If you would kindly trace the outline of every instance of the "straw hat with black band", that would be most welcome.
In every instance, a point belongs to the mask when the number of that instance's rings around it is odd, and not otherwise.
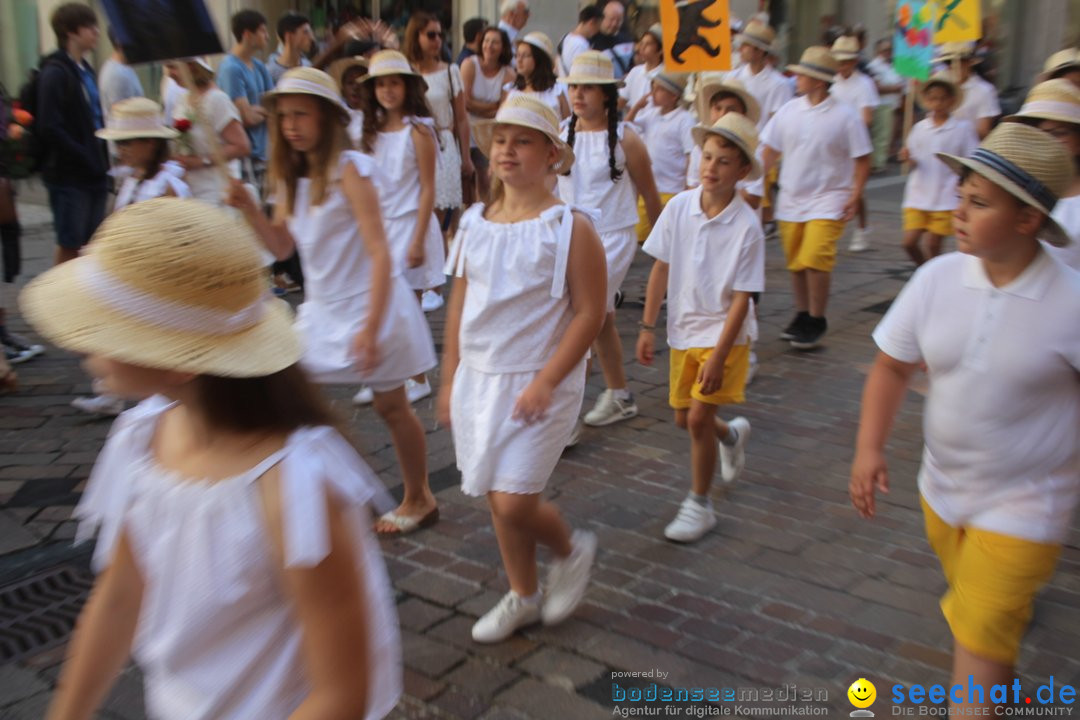
[[[1080,90],[1069,79],[1057,78],[1040,83],[1031,89],[1018,113],[1008,116],[1003,120],[1035,124],[1044,120],[1080,125]]]
[[[756,124],[760,118],[760,106],[752,94],[737,79],[725,79],[726,73],[718,72],[704,74],[701,78],[701,84],[697,94],[696,102],[698,117],[701,122],[707,122],[709,115],[712,99],[719,93],[728,93],[738,98],[746,109],[745,115]]]
[[[740,44],[745,43],[767,52],[771,51],[776,38],[776,32],[768,25],[758,20],[751,20],[739,34],[738,39]]]
[[[792,72],[803,75],[832,84],[838,71],[838,64],[831,52],[829,47],[823,46],[811,46],[804,51],[798,64],[788,64],[787,69]]]
[[[933,63],[947,63],[957,59],[962,60],[969,60],[976,64],[982,59],[975,55],[975,48],[973,43],[967,42],[950,42],[944,43],[938,48],[937,54],[933,59]]]
[[[1049,134],[1019,122],[1000,123],[968,158],[937,152],[937,157],[944,162],[956,173],[962,175],[966,169],[976,173],[1048,216],[1037,237],[1059,247],[1064,247],[1070,243],[1069,235],[1050,215],[1059,198],[1067,192],[1074,179],[1074,163],[1062,145]]]
[[[686,90],[689,78],[688,73],[683,73],[669,72],[663,69],[652,77],[652,84],[660,86],[676,95],[681,101]]]
[[[711,125],[699,125],[692,128],[691,133],[695,142],[699,147],[703,147],[705,142],[710,135],[720,136],[732,143],[744,154],[751,168],[745,180],[756,180],[761,176],[762,168],[756,156],[758,141],[758,135],[754,121],[743,115],[736,113],[729,113]]]
[[[497,125],[512,125],[534,129],[542,133],[550,139],[559,152],[559,157],[552,169],[556,173],[566,172],[573,164],[575,158],[572,150],[560,136],[559,120],[552,109],[544,102],[530,95],[518,94],[510,97],[501,105],[494,119],[477,121],[473,128],[477,146],[486,157],[490,157],[492,140]]]
[[[273,113],[278,98],[284,95],[307,95],[323,99],[336,111],[342,123],[347,125],[351,118],[349,108],[344,102],[337,84],[331,76],[325,72],[311,67],[297,67],[289,70],[283,75],[275,88],[262,96],[262,105]]]
[[[841,36],[835,40],[830,49],[832,56],[838,61],[845,61],[858,59],[860,50],[858,38],[853,36]]]
[[[950,71],[945,71],[934,74],[924,83],[920,84],[918,91],[918,98],[920,107],[925,107],[925,95],[929,89],[935,86],[945,87],[950,93],[953,99],[950,108],[950,112],[961,105],[964,96],[964,92],[961,86]]]

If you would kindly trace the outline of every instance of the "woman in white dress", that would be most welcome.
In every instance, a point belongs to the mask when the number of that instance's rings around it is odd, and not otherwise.
[[[556,53],[550,38],[542,32],[530,32],[518,42],[516,56],[518,76],[509,88],[507,97],[520,93],[532,94],[549,106],[562,121],[570,115],[570,109],[565,86],[557,81],[555,62]]]
[[[390,430],[400,466],[405,492],[402,504],[394,511],[384,514],[375,528],[380,533],[408,533],[437,521],[439,511],[428,484],[425,431],[406,398],[405,381],[435,366],[434,342],[416,299],[391,257],[384,231],[375,181],[376,165],[371,157],[350,149],[346,129],[350,117],[332,79],[323,71],[303,67],[290,69],[263,101],[277,120],[270,125],[270,172],[276,196],[273,219],[267,218],[237,182],[229,198],[243,213],[268,249],[279,259],[297,251],[305,269],[305,299],[297,311],[296,328],[304,344],[303,366],[317,383],[367,384],[374,392],[374,407]]]
[[[461,72],[465,94],[465,101],[471,129],[478,121],[494,118],[503,96],[504,87],[514,81],[515,72],[511,64],[513,50],[506,32],[497,27],[487,27],[482,35],[480,54],[467,58],[462,65]],[[480,200],[487,200],[490,190],[490,170],[488,159],[478,150],[474,137],[470,153],[476,170],[476,189]]]

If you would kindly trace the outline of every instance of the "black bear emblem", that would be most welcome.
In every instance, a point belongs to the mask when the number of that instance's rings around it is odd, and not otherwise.
[[[713,4],[713,0],[680,0],[674,4],[678,14],[678,28],[675,41],[671,50],[671,56],[678,63],[683,64],[682,56],[689,48],[695,46],[699,48],[710,58],[716,58],[720,53],[722,49],[713,45],[704,37],[700,34],[700,30],[718,28],[722,23],[722,19],[710,20],[703,17],[703,13]]]

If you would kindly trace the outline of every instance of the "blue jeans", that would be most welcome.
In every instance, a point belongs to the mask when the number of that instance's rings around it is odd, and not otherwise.
[[[46,183],[51,211],[53,215],[57,244],[66,249],[77,250],[86,245],[104,218],[107,195],[107,191],[103,188],[99,190],[79,187]]]

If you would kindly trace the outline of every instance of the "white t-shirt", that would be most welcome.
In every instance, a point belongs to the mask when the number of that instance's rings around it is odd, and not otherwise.
[[[217,88],[211,88],[201,98],[202,117],[212,124],[212,130],[219,138],[223,130],[233,121],[242,121],[235,105],[225,92]],[[186,133],[187,137],[174,141],[180,149],[180,153],[206,157],[210,155],[210,147],[206,136],[207,128],[196,120],[194,110],[189,107],[190,93],[177,100],[173,115],[174,119],[186,118],[192,122],[192,128]],[[187,171],[185,178],[193,197],[222,207],[227,187],[218,169],[213,167]],[[240,163],[238,159],[227,162],[229,176],[240,178]],[[184,148],[185,143],[191,147]]]
[[[956,190],[959,178],[947,165],[936,157],[936,153],[941,152],[967,158],[978,146],[978,139],[972,123],[951,116],[940,126],[935,126],[932,119],[928,117],[913,125],[905,144],[914,163],[906,183],[902,207],[928,211],[947,211],[955,209],[957,203]]]
[[[1005,287],[995,288],[987,278],[981,259],[958,252],[940,256],[919,267],[872,335],[880,350],[905,363],[926,362],[931,383],[922,419],[925,445],[918,489],[935,512],[954,527],[974,527],[1048,544],[1065,540],[1080,491],[1080,323],[1075,322],[1080,302],[1080,276],[1041,251],[1019,277]]]
[[[1052,211],[1051,217],[1069,234],[1071,242],[1068,246],[1061,248],[1045,244],[1047,250],[1064,263],[1075,270],[1080,271],[1080,195],[1060,198]]]
[[[730,74],[732,78],[738,80],[757,101],[761,109],[761,113],[757,126],[759,134],[772,115],[776,112],[793,97],[792,88],[783,75],[774,68],[766,65],[761,72],[754,74],[749,64],[744,64]]]
[[[976,74],[973,73],[961,86],[964,94],[961,105],[953,111],[952,115],[958,118],[968,120],[974,125],[978,119],[988,117],[992,118],[1001,114],[1001,109],[998,98],[996,88]]]
[[[736,194],[726,208],[713,218],[706,217],[701,204],[702,188],[678,193],[665,207],[643,246],[643,251],[668,264],[667,310],[668,344],[674,349],[707,348],[715,346],[721,336],[731,305],[733,291],[760,292],[764,290],[765,246],[761,225],[753,209]],[[746,344],[755,330],[750,312],[735,343]]]
[[[561,58],[564,69],[568,74],[571,70],[573,59],[579,54],[590,49],[590,44],[588,39],[576,33],[571,32],[564,37],[562,44]]]
[[[635,121],[643,130],[642,136],[650,156],[654,177],[658,192],[668,194],[678,193],[686,189],[686,178],[689,158],[694,146],[691,130],[695,124],[693,116],[684,108],[678,107],[667,113],[662,113],[658,107],[648,106],[638,113]]]
[[[662,63],[651,70],[645,68],[644,64],[633,66],[625,78],[623,87],[619,89],[619,95],[626,101],[628,109],[634,107],[639,100],[650,93],[652,80],[663,68]]]
[[[817,105],[811,105],[804,95],[785,104],[765,127],[760,142],[783,154],[779,181],[780,189],[776,213],[776,219],[793,222],[804,222],[814,219],[840,219],[854,185],[854,159],[872,153],[872,147],[867,127],[852,107],[837,101],[830,96]]]
[[[867,68],[877,84],[884,86],[902,85],[906,80],[896,72],[892,64],[886,61],[881,56],[877,56],[868,62]],[[898,107],[903,93],[897,92],[883,93],[879,91],[880,105],[892,108]]]
[[[847,78],[843,78],[840,74],[836,75],[830,90],[830,95],[837,100],[850,105],[858,110],[861,118],[863,108],[874,108],[881,102],[874,82],[870,77],[856,70]]]

